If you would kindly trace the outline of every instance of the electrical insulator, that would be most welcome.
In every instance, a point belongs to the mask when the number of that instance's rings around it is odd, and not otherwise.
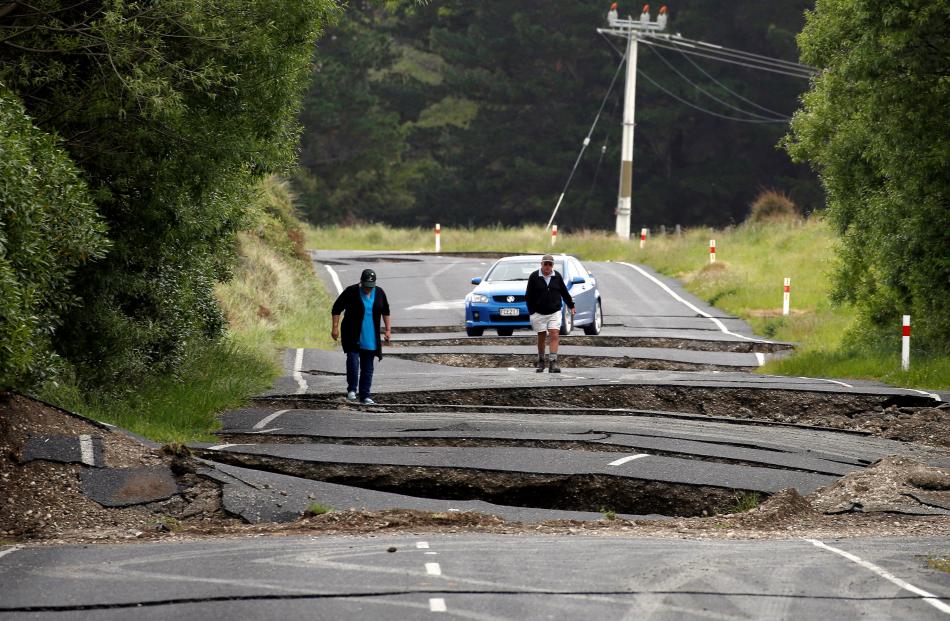
[[[643,8],[640,18],[641,24],[645,25],[650,22],[650,15],[649,11],[650,9],[647,3]]]
[[[668,18],[667,7],[665,6],[661,6],[657,20],[657,24],[660,30],[664,30],[666,27]]]

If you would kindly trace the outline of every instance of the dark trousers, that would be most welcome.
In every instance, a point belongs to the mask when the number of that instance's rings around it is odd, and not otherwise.
[[[368,350],[361,350],[357,352],[346,352],[346,359],[347,383],[347,392],[357,392],[360,400],[370,398],[370,393],[374,371],[374,364],[375,352]]]

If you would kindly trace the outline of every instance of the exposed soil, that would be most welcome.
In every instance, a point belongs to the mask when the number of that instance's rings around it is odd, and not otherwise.
[[[794,346],[789,343],[769,343],[761,342],[678,339],[651,337],[569,335],[560,337],[560,344],[565,345],[600,347],[643,347],[676,349],[713,352],[756,353],[774,353],[782,351],[790,351]],[[497,337],[489,336],[481,337],[449,338],[434,340],[416,339],[394,340],[388,345],[394,348],[428,346],[468,346],[531,345],[536,344],[536,337],[532,335],[516,335],[509,337]],[[435,333],[447,331],[441,328],[425,332]],[[415,329],[402,332],[424,332]],[[399,331],[394,328],[394,333]]]
[[[732,372],[753,370],[755,366],[745,367],[671,361],[658,359],[627,357],[602,357],[561,354],[558,360],[561,367],[574,368],[602,368],[606,367],[672,371],[717,371]],[[537,357],[533,354],[508,354],[432,353],[402,354],[397,352],[388,356],[421,362],[456,367],[495,368],[520,367],[532,367]]]
[[[909,507],[942,500],[948,492],[947,471],[925,467],[905,459],[884,460],[868,471],[855,473],[804,499],[792,490],[778,493],[753,510],[739,514],[673,519],[661,522],[608,519],[588,522],[560,521],[531,524],[508,522],[494,516],[463,512],[437,513],[397,510],[375,512],[346,510],[305,517],[293,523],[249,525],[222,512],[218,486],[191,473],[192,460],[165,454],[118,433],[112,433],[81,418],[18,395],[0,395],[0,544],[31,543],[43,544],[195,539],[232,536],[374,534],[400,532],[468,532],[573,534],[710,539],[715,538],[861,537],[876,536],[950,536],[950,517],[856,511],[830,515],[823,512],[855,497],[862,498],[862,511],[872,511],[875,499],[890,505],[895,498]],[[103,507],[81,495],[77,475],[84,466],[40,461],[20,463],[21,448],[29,435],[90,434],[101,437],[107,467],[126,467],[166,464],[174,470],[183,493],[167,501],[119,509]],[[923,503],[907,494],[925,497]]]

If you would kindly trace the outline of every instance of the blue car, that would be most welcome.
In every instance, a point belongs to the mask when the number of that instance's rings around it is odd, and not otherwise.
[[[486,328],[494,328],[499,336],[511,336],[515,329],[530,329],[531,325],[525,301],[525,292],[529,275],[540,268],[542,254],[505,257],[494,263],[484,277],[473,278],[471,282],[477,287],[465,297],[466,331],[469,336],[481,336]],[[557,255],[555,259],[555,270],[561,274],[575,303],[576,314],[572,317],[562,302],[562,320],[560,334],[567,335],[576,327],[583,327],[585,334],[594,335],[599,334],[603,325],[603,313],[600,293],[594,275],[585,268],[577,258],[567,255]]]

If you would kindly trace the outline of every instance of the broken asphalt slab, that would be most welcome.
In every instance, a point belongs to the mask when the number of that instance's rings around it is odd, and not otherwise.
[[[121,507],[147,503],[165,499],[179,493],[178,485],[170,469],[163,466],[150,466],[138,468],[106,468],[83,471],[81,475],[82,492],[89,498],[106,507]]]
[[[44,436],[33,436],[29,437],[22,450],[20,461],[24,463],[35,460],[43,460],[64,463],[80,463],[94,467],[99,467],[103,465],[102,439],[98,436],[84,434],[77,436],[54,435]]]

